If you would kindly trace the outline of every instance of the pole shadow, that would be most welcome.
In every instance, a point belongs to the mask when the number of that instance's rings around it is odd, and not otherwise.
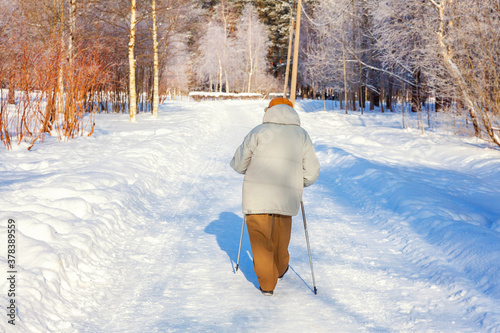
[[[232,269],[236,275],[236,266],[243,218],[231,212],[222,212],[217,220],[212,221],[205,229],[205,233],[215,235],[218,244],[221,250],[225,251],[230,260]],[[255,288],[259,289],[258,280],[253,267],[253,261],[251,258],[251,247],[247,229],[245,224],[241,252],[238,269],[242,272],[246,279],[255,286]]]
[[[306,282],[292,266],[293,265],[289,265],[289,267],[296,275],[304,284],[312,293],[314,293],[314,289]]]

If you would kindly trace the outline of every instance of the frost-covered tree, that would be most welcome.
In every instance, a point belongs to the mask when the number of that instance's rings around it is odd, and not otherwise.
[[[366,1],[351,1],[347,3],[339,0],[320,0],[311,15],[306,15],[309,32],[305,49],[306,58],[305,63],[305,82],[314,88],[324,91],[327,86],[345,92],[340,96],[349,95],[351,100],[351,106],[354,110],[356,95],[358,98],[359,105],[363,105],[366,91],[370,91],[372,95],[379,95],[379,83],[376,76],[372,73],[376,68],[376,57],[371,36],[372,24],[370,11]]]
[[[226,72],[224,69],[226,65],[226,56],[230,52],[225,48],[229,46],[226,41],[226,32],[223,25],[215,21],[210,21],[207,26],[205,33],[200,41],[199,54],[195,62],[194,71],[199,81],[209,83],[209,89],[212,90],[214,86],[216,90],[222,91],[224,73]]]
[[[136,0],[131,0],[130,23],[130,29],[128,49],[129,51],[129,92],[130,96],[129,101],[130,121],[135,123],[136,119],[137,107],[136,100],[137,102],[136,91],[136,79],[135,81],[136,73],[136,62],[134,54],[135,44],[136,30],[137,20],[136,22],[137,11]]]
[[[215,8],[215,16],[224,28],[224,42],[222,59],[224,59],[224,66],[223,70],[225,79],[225,88],[226,92],[232,91],[231,90],[230,82],[233,83],[237,76],[238,67],[235,61],[236,52],[234,42],[234,30],[236,29],[237,17],[237,9],[229,2],[222,0]]]
[[[251,4],[247,4],[243,10],[240,19],[237,33],[237,37],[240,53],[239,58],[245,66],[245,72],[247,77],[246,92],[252,92],[252,84],[256,84],[262,77],[266,75],[267,63],[267,58],[268,49],[270,45],[267,28],[259,19],[256,9]]]
[[[236,55],[234,30],[236,29],[237,17],[237,12],[236,8],[225,0],[221,0],[219,4],[211,7],[212,11],[209,22],[204,28],[204,32],[197,43],[198,45],[198,53],[194,65],[194,70],[198,82],[208,83],[211,91],[215,85],[215,89],[221,92],[224,87],[226,92],[233,90],[234,84],[238,74],[238,67],[235,61]]]
[[[435,89],[438,95],[455,100],[467,110],[477,135],[484,131],[491,140],[500,145],[497,131],[500,118],[498,96],[500,85],[498,75],[500,52],[499,44],[500,18],[500,0],[482,2],[476,1],[431,0],[421,1],[413,0],[402,2],[394,0],[382,1],[384,2],[373,1],[377,22],[376,26],[377,44],[382,51],[382,57],[386,65],[396,67],[408,72],[418,70],[417,74],[425,79],[425,84]],[[422,81],[415,81],[418,87],[422,85]]]
[[[199,41],[198,54],[194,62],[193,70],[196,75],[198,81],[208,85],[211,89],[215,86],[217,90],[221,92],[225,86],[225,91],[249,91],[262,90],[268,83],[266,72],[268,68],[267,56],[269,44],[267,28],[260,22],[256,9],[250,5],[245,6],[240,15],[239,19],[235,16],[236,10],[222,1],[214,10],[211,21],[207,25],[204,33]]]
[[[188,77],[190,61],[188,50],[186,44],[180,41],[176,42],[170,42],[169,47],[171,52],[166,64],[164,67],[164,72],[162,76],[163,81],[162,85],[166,91],[176,93],[180,92],[187,93],[189,90],[189,77]]]
[[[466,109],[477,136],[485,135],[499,145],[500,103],[498,98],[500,90],[499,70],[500,48],[500,1],[412,0],[405,1],[393,0],[354,0],[347,3],[339,0],[319,0],[309,22],[312,33],[308,34],[307,55],[305,78],[311,86],[327,84],[342,88],[352,96],[356,94],[361,105],[366,98],[362,91],[370,91],[370,98],[377,94],[386,95],[389,103],[393,88],[400,90],[402,96],[410,96],[413,111],[419,111],[424,97],[432,90],[436,93],[438,106],[442,100],[454,101],[457,109]]]
[[[398,80],[410,87],[412,107],[414,111],[419,111],[423,95],[430,82],[431,77],[427,76],[429,69],[439,64],[435,63],[438,59],[433,46],[435,38],[433,28],[435,19],[431,8],[423,1],[408,1],[403,4],[395,1],[375,1],[371,0],[370,5],[374,13],[374,27],[373,32],[375,39],[375,44],[383,67],[398,75]]]
[[[306,56],[304,60],[305,65],[304,78],[304,83],[314,85],[318,82],[343,90],[344,83],[343,78],[343,56],[342,39],[343,29],[342,18],[332,21],[332,18],[337,16],[336,13],[337,4],[332,1],[320,1],[313,12],[314,23],[304,20],[306,24],[311,24],[311,32],[307,37],[307,43],[304,48]]]

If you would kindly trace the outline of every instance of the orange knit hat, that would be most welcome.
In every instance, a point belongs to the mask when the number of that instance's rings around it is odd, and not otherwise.
[[[282,97],[278,97],[273,99],[272,99],[269,104],[268,108],[266,108],[266,112],[267,110],[267,109],[280,104],[285,104],[293,108],[293,103],[289,100],[286,98]]]

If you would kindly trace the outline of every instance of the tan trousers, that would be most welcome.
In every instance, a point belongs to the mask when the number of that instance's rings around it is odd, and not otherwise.
[[[292,217],[275,214],[253,214],[245,216],[250,239],[254,264],[254,268],[261,289],[265,291],[273,291],[279,278],[287,269],[289,262],[288,246],[290,241]]]

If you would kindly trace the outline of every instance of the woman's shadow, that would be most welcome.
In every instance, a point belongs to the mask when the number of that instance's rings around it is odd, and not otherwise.
[[[225,251],[229,258],[234,273],[236,273],[236,267],[239,245],[241,234],[241,227],[243,222],[242,217],[230,212],[222,212],[217,220],[212,221],[204,230],[207,234],[211,234],[215,235],[218,244],[221,250]],[[253,261],[251,255],[251,248],[247,229],[245,225],[244,231],[241,252],[238,269],[242,272],[247,280],[252,283],[258,289],[259,287],[258,280],[253,268]]]

